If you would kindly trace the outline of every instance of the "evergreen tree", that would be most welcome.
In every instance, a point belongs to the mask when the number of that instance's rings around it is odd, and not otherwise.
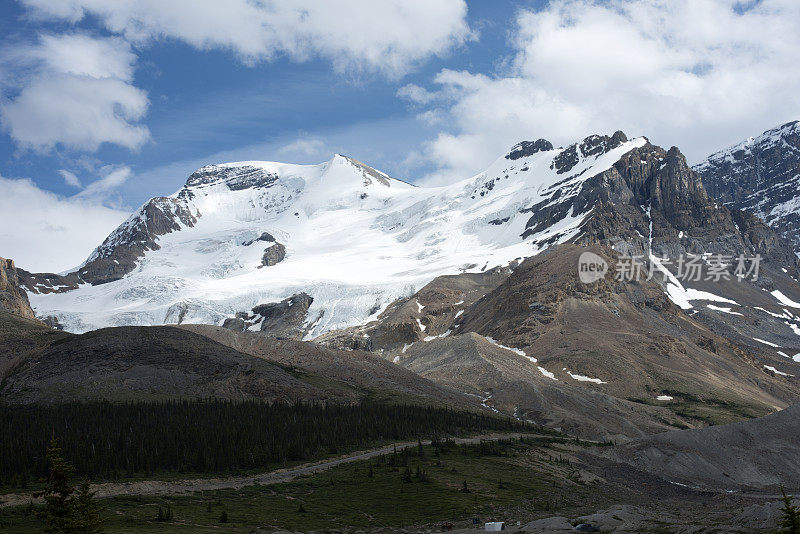
[[[73,500],[73,506],[74,520],[73,522],[74,530],[83,534],[98,534],[103,532],[99,507],[94,499],[95,493],[90,490],[88,478],[84,478],[78,487]]]
[[[42,516],[45,522],[45,532],[49,534],[98,534],[102,532],[102,524],[97,506],[93,498],[95,494],[90,491],[88,479],[84,479],[77,490],[71,483],[75,470],[73,466],[63,458],[62,453],[55,438],[52,438],[46,455],[50,468],[45,481],[46,485],[45,490],[34,495],[43,497],[45,506]]]
[[[781,510],[782,516],[778,523],[784,533],[789,534],[800,534],[800,507],[794,504],[792,496],[788,496],[781,485],[782,499],[784,505]]]
[[[45,481],[45,489],[35,495],[43,497],[46,505],[42,514],[45,524],[45,531],[49,534],[66,534],[72,531],[72,521],[71,498],[74,492],[74,488],[70,482],[74,474],[74,468],[62,457],[62,453],[55,438],[51,438],[50,444],[47,450],[46,456],[49,466],[49,472]]]

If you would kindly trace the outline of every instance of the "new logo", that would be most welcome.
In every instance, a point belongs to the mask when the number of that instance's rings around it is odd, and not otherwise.
[[[609,266],[605,259],[595,253],[589,252],[585,252],[580,255],[578,263],[578,275],[581,282],[585,284],[590,284],[603,278],[608,270]]]

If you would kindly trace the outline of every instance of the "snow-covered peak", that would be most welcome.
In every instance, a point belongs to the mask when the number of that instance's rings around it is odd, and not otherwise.
[[[329,161],[314,165],[301,165],[267,161],[242,161],[208,165],[200,168],[190,175],[185,184],[185,189],[193,189],[221,185],[233,190],[265,188],[274,185],[276,181],[300,177],[311,183],[318,183],[322,186],[333,185],[367,186],[374,184],[390,187],[394,184],[404,184],[404,182],[395,179],[353,158],[336,153]]]
[[[302,291],[313,297],[307,328],[312,337],[329,330],[359,324],[396,299],[411,294],[436,276],[491,268],[534,255],[549,246],[575,238],[594,206],[574,201],[586,180],[611,168],[626,153],[647,143],[644,138],[628,140],[621,132],[612,136],[593,136],[565,148],[554,148],[547,142],[520,143],[477,175],[444,187],[417,187],[393,178],[354,159],[339,154],[319,165],[297,165],[260,161],[236,162],[203,167],[192,174],[183,188],[169,197],[152,200],[116,231],[80,271],[85,280],[95,272],[103,283],[59,294],[33,295],[33,302],[40,314],[55,315],[68,330],[81,331],[108,325],[183,322],[216,323],[264,303],[277,302]],[[536,210],[549,210],[545,223],[531,224]]]
[[[791,136],[800,136],[800,121],[792,121],[768,130],[757,136],[752,136],[732,146],[715,153],[699,164],[695,166],[695,170],[701,173],[710,167],[717,166],[727,163],[734,164],[743,160],[755,150],[765,150],[778,145],[796,150],[793,145],[787,143],[787,138]]]

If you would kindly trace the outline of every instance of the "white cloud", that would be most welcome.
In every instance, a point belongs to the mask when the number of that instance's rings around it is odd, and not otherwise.
[[[44,35],[40,37],[39,45],[28,53],[44,62],[51,71],[93,78],[114,78],[125,81],[131,81],[133,77],[133,67],[137,59],[129,44],[119,38],[98,39],[82,34]]]
[[[437,94],[429,91],[423,87],[413,84],[408,84],[398,89],[397,94],[398,97],[405,99],[414,104],[428,104],[437,98]]]
[[[108,193],[122,185],[132,174],[131,169],[127,165],[110,169],[106,169],[106,174],[101,178],[91,183],[81,192],[76,196],[79,198],[86,198],[101,199],[105,198]]]
[[[377,2],[358,0],[264,0],[257,2],[246,0],[219,1],[215,0],[116,0],[22,0],[39,16],[77,22],[89,15],[97,17],[108,30],[140,43],[163,38],[178,39],[200,49],[224,48],[232,50],[246,61],[270,60],[282,54],[300,62],[315,56],[330,59],[338,71],[365,70],[380,72],[391,77],[401,77],[416,63],[435,55],[442,55],[473,36],[466,22],[467,7],[464,0],[384,0]]]
[[[151,138],[146,126],[135,124],[147,112],[148,102],[146,93],[131,84],[135,56],[126,42],[117,38],[97,39],[78,34],[42,35],[37,45],[27,48],[17,48],[6,52],[6,56],[13,56],[17,64],[27,67],[26,74],[19,76],[19,95],[0,105],[0,122],[20,147],[40,151],[47,151],[59,146],[95,152],[102,143],[113,143],[135,150]]]
[[[2,107],[2,123],[20,147],[43,151],[49,150],[59,145],[81,150],[96,151],[102,143],[112,143],[133,149],[138,148],[151,137],[146,126],[130,124],[143,116],[148,106],[147,96],[144,92],[121,80],[110,78],[98,79],[67,75],[49,75],[38,78],[25,88],[17,98]]]
[[[72,172],[65,169],[61,169],[57,171],[62,177],[67,185],[78,188],[81,188],[82,186],[78,177]]]
[[[324,142],[320,139],[312,137],[301,137],[279,148],[278,152],[285,158],[299,157],[306,158],[311,156],[324,158],[329,152]]]
[[[88,200],[76,197],[65,198],[40,189],[28,179],[9,179],[0,177],[0,188],[4,193],[0,198],[0,241],[2,245],[1,256],[14,259],[19,267],[36,272],[58,272],[73,268],[83,262],[97,245],[115,228],[128,217],[129,212],[108,208]]]
[[[450,127],[425,146],[426,159],[440,168],[427,178],[434,184],[475,174],[520,139],[547,138],[557,144],[567,143],[592,133],[611,133],[620,128],[630,135],[647,135],[654,143],[679,146],[694,161],[715,150],[800,115],[800,3],[793,0],[763,0],[746,9],[729,0],[680,0],[669,2],[654,0],[595,2],[587,0],[552,1],[542,12],[519,11],[512,39],[514,55],[499,74],[490,75],[444,70],[435,77],[436,92],[409,86],[400,95],[443,115]]]

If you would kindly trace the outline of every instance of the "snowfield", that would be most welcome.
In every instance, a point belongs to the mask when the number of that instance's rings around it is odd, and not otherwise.
[[[106,326],[184,323],[217,323],[262,303],[277,302],[303,290],[314,298],[308,314],[307,339],[331,330],[361,324],[376,316],[394,300],[411,295],[438,275],[484,270],[537,254],[548,246],[566,241],[576,235],[589,212],[570,213],[536,234],[521,238],[531,214],[521,211],[543,201],[546,205],[563,202],[578,193],[580,183],[610,168],[627,151],[645,145],[646,139],[637,137],[604,154],[583,157],[568,173],[559,174],[551,166],[561,149],[546,150],[516,159],[501,157],[479,175],[445,187],[420,188],[389,177],[353,159],[338,155],[320,165],[294,165],[260,161],[240,162],[204,167],[170,198],[197,218],[196,224],[157,237],[160,249],[147,251],[134,270],[119,280],[96,286],[84,284],[75,290],[56,294],[29,294],[38,316],[55,315],[68,331],[81,332]],[[256,240],[266,231],[287,248],[285,259],[273,266],[260,266],[263,253],[271,243]],[[142,208],[111,235],[106,252],[125,239],[133,225],[144,216]]]

